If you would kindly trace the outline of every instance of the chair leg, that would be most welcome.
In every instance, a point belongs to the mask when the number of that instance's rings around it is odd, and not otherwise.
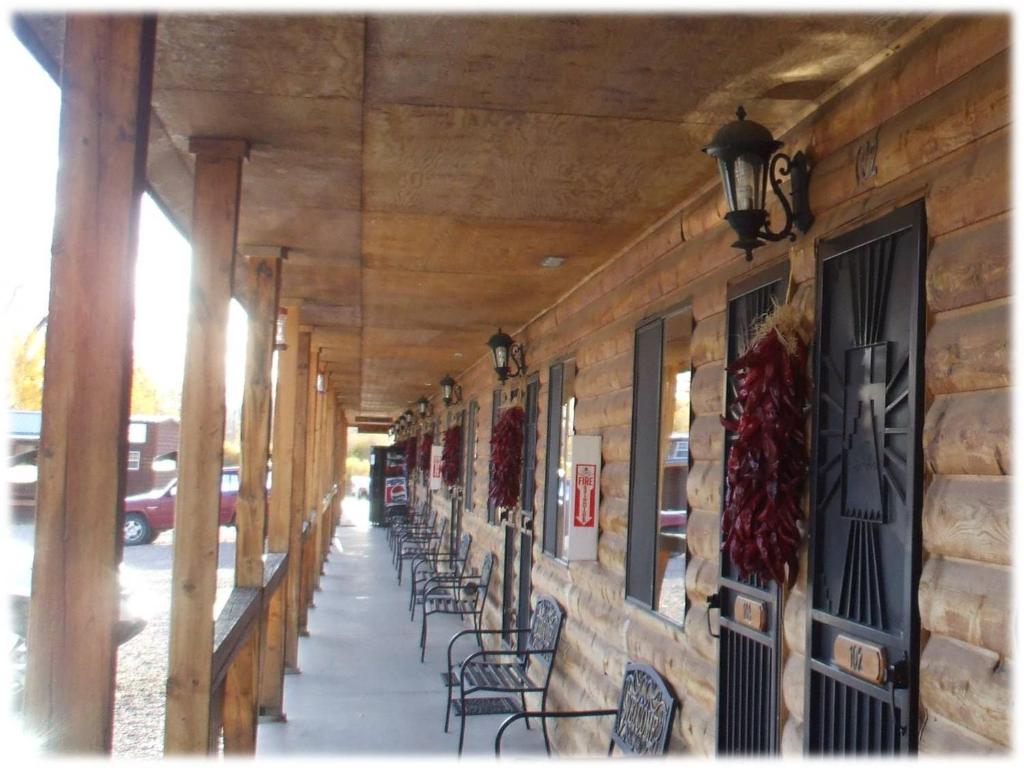
[[[528,708],[527,707],[525,696],[525,692],[520,692],[521,699],[523,711],[526,712]],[[529,719],[528,717],[524,717],[524,722],[527,730],[531,730]]]
[[[546,754],[549,756],[551,755],[550,741],[548,733],[547,724],[548,717],[541,717]],[[546,693],[542,697],[541,712],[546,711],[545,707],[546,701]]]
[[[465,696],[460,696],[460,700],[462,709],[462,715],[460,719],[460,729],[458,751],[458,756],[461,757],[463,752],[465,729],[467,717],[466,715],[465,700]]]
[[[428,614],[424,605],[424,610],[422,613],[422,623],[420,643],[421,651],[421,663],[425,662],[424,661],[426,640],[427,636],[427,618]]]
[[[444,727],[444,732],[448,734],[450,722],[450,715],[452,707],[453,698],[452,683],[453,672],[449,669],[448,682],[447,680],[448,690],[447,702]]]

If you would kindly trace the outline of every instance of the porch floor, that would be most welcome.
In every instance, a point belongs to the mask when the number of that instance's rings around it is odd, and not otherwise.
[[[453,715],[450,733],[443,732],[446,692],[439,675],[446,669],[445,650],[453,633],[472,626],[450,616],[430,616],[425,663],[419,661],[420,611],[412,623],[407,609],[409,589],[405,572],[402,585],[398,586],[384,528],[371,528],[366,521],[366,504],[351,498],[345,499],[342,521],[308,619],[309,637],[299,638],[300,674],[286,675],[284,699],[287,723],[260,723],[256,755],[263,757],[338,754],[422,754],[454,758],[457,752],[459,722]],[[475,716],[467,721],[465,754],[493,756],[493,738],[505,716]],[[502,744],[512,754],[543,756],[543,742],[538,728],[527,731],[522,726],[508,730]],[[463,658],[477,648],[473,638],[460,638],[454,657]]]

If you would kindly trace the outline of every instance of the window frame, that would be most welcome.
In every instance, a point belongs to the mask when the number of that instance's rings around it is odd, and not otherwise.
[[[691,607],[689,597],[684,592],[683,619],[679,621],[658,610],[654,603],[657,571],[659,518],[663,493],[661,460],[662,422],[662,378],[664,371],[665,326],[668,319],[689,311],[691,339],[696,323],[693,314],[693,301],[691,296],[682,301],[644,318],[634,328],[634,356],[633,365],[629,487],[624,588],[625,601],[676,627],[682,627]],[[656,404],[656,427],[640,434],[638,428],[638,410],[640,406],[640,355],[638,342],[641,332],[657,325],[658,333],[658,360],[655,393],[643,392]],[[653,441],[655,484],[653,511],[636,509],[635,490],[638,486],[636,476],[641,469],[638,465],[640,440]],[[647,561],[647,551],[637,552],[641,524],[650,525],[653,544]],[[688,433],[686,455],[687,473],[692,469],[692,457]],[[636,592],[637,585],[648,590],[649,597]],[[693,412],[691,403],[687,429],[693,425]],[[653,526],[651,520],[637,520],[638,516],[645,513],[653,518]],[[691,356],[691,387],[693,369]],[[688,558],[689,546],[685,550]],[[638,562],[640,556],[646,558]]]
[[[561,408],[564,391],[566,367],[571,364],[573,368],[574,397],[575,399],[575,381],[578,371],[575,354],[554,361],[549,366],[548,389],[548,412],[545,461],[545,478],[543,511],[542,550],[543,554],[558,562],[567,565],[569,561],[562,555],[558,554],[558,536],[559,532],[558,501],[557,494],[558,490],[557,473],[562,451],[561,430]],[[558,375],[557,393],[553,382],[557,369]],[[575,415],[571,433],[575,434]]]
[[[488,495],[486,512],[487,523],[491,525],[497,525],[497,509],[490,493],[493,481],[493,474],[494,466],[492,453],[489,447],[488,456]],[[494,427],[500,417],[503,388],[500,386],[492,390],[492,404],[490,430],[490,434],[493,438]]]
[[[473,497],[475,477],[475,458],[476,424],[478,413],[478,403],[476,399],[472,399],[466,409],[466,419],[463,430],[463,438],[465,443],[464,450],[463,484],[464,490],[463,511],[473,512]]]
[[[527,378],[524,399],[524,431],[522,473],[520,492],[520,506],[522,513],[526,516],[533,516],[535,512],[536,476],[536,451],[538,443],[540,374],[535,372]]]

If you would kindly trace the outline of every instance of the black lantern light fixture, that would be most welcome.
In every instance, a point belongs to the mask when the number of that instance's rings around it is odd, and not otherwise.
[[[442,399],[446,406],[459,403],[462,399],[462,389],[448,373],[440,382],[442,394]]]
[[[516,377],[526,373],[525,350],[521,344],[514,343],[512,337],[502,331],[499,326],[498,331],[490,338],[487,344],[491,348],[494,360],[494,367],[501,383],[504,383],[509,376]],[[515,369],[511,369],[510,364],[515,364]]]
[[[703,151],[717,160],[729,208],[725,217],[739,237],[732,245],[745,251],[747,260],[752,260],[752,251],[765,244],[763,240],[778,241],[787,238],[795,241],[794,225],[806,234],[814,220],[809,208],[808,183],[810,171],[806,156],[800,151],[791,156],[778,151],[784,143],[776,140],[765,126],[746,118],[746,111],[740,106],[736,113],[738,119],[720,128]],[[765,198],[768,183],[781,202],[786,218],[784,226],[778,231],[770,230]],[[790,202],[782,191],[782,177],[790,177]]]
[[[427,416],[430,408],[430,402],[425,396],[421,396],[417,401],[417,407],[419,415],[422,418]]]

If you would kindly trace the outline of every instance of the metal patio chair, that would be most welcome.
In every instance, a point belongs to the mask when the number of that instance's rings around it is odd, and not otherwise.
[[[429,615],[436,614],[459,615],[460,617],[471,616],[476,633],[478,645],[483,651],[481,634],[483,611],[485,606],[493,569],[494,554],[488,552],[484,559],[479,574],[466,574],[454,582],[439,582],[431,586],[432,580],[428,581],[423,592],[423,608],[420,644],[421,650],[421,664],[424,660],[427,632],[427,620]]]
[[[454,582],[461,578],[468,563],[469,552],[472,542],[472,535],[465,531],[460,538],[458,548],[454,553],[442,549],[413,558],[410,567],[410,621],[414,620],[416,605],[422,604],[424,592],[428,582],[432,581],[434,586],[448,582]]]
[[[393,558],[398,543],[403,535],[410,534],[425,533],[432,529],[436,521],[436,511],[425,501],[418,509],[404,519],[394,521],[387,529],[387,535]]]
[[[503,635],[503,630],[465,630],[454,635],[448,646],[448,671],[441,676],[449,688],[444,728],[447,733],[452,711],[461,719],[458,752],[462,755],[467,717],[479,715],[514,714],[526,710],[525,693],[541,693],[541,711],[545,710],[548,687],[565,617],[564,610],[551,597],[539,595],[529,628],[509,631],[524,638],[525,642],[520,650],[483,650],[472,653],[455,670],[452,660],[452,647],[459,637],[467,634],[486,635]],[[484,697],[470,696],[478,691],[499,692],[505,695]],[[542,729],[546,748],[550,750],[546,721],[542,718]],[[535,669],[542,681],[533,683],[528,674]],[[453,689],[459,687],[459,700],[453,700]]]
[[[401,585],[402,574],[405,562],[413,560],[423,555],[437,552],[446,536],[448,522],[447,518],[442,518],[439,529],[434,533],[403,537],[399,544],[395,559],[397,564],[397,572],[398,584]]]
[[[626,667],[617,708],[580,711],[541,712],[527,711],[516,713],[503,722],[495,739],[495,755],[500,757],[502,737],[507,728],[520,719],[539,718],[543,721],[549,718],[571,718],[615,716],[607,754],[611,756],[616,746],[627,756],[660,756],[666,753],[678,701],[660,674],[647,664],[630,662]],[[550,756],[550,748],[546,742],[547,752]]]

